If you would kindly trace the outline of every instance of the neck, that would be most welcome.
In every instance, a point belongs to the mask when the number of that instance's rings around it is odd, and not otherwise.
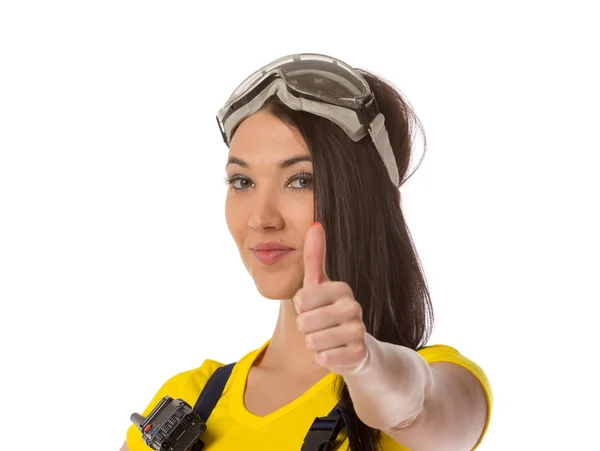
[[[257,365],[263,368],[296,375],[325,375],[330,372],[318,364],[315,360],[314,353],[307,348],[305,342],[305,337],[298,329],[296,325],[297,312],[291,300],[285,300],[280,302],[279,316],[270,342]]]

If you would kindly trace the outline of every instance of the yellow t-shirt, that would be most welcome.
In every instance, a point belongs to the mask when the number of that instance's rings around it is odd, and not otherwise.
[[[326,416],[338,402],[334,395],[333,386],[336,374],[330,373],[319,381],[294,401],[264,417],[255,416],[246,410],[243,402],[245,386],[248,373],[252,365],[269,344],[269,340],[259,348],[249,353],[236,363],[219,399],[206,424],[207,428],[201,439],[205,444],[206,451],[228,451],[232,450],[259,451],[269,450],[288,451],[299,451],[306,435],[315,418]],[[193,407],[209,378],[223,363],[208,359],[198,368],[180,373],[170,379],[163,385],[143,412],[142,416],[147,416],[163,397],[168,394],[172,399],[181,398]],[[483,436],[488,427],[493,400],[490,383],[482,369],[473,362],[461,355],[453,348],[443,345],[431,345],[417,351],[429,363],[440,361],[456,363],[471,371],[482,384],[488,401],[488,417]],[[143,442],[141,433],[133,423],[127,431],[127,443],[130,451],[147,451],[152,449]],[[406,451],[408,450],[383,432],[383,451]],[[346,431],[344,427],[336,440],[336,450],[348,451],[348,443]]]

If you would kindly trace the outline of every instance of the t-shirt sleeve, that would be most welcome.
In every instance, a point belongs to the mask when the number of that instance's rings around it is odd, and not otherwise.
[[[180,398],[186,384],[193,370],[190,370],[176,375],[172,377],[163,384],[140,415],[146,417],[164,396],[169,396],[175,399]],[[142,440],[142,433],[140,432],[135,424],[131,424],[127,430],[126,439],[129,451],[146,451],[153,450]]]
[[[493,394],[489,380],[483,369],[474,362],[462,355],[455,349],[449,346],[443,345],[431,345],[423,348],[418,351],[421,356],[429,363],[438,362],[449,362],[457,364],[470,371],[479,381],[485,393],[487,401],[488,413],[485,426],[482,434],[479,440],[473,450],[479,446],[488,428],[490,422],[493,405]]]

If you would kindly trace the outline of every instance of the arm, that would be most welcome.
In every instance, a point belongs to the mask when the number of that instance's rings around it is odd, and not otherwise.
[[[369,360],[363,369],[356,374],[344,376],[358,416],[368,426],[381,430],[404,446],[414,451],[472,450],[482,435],[487,419],[487,400],[481,384],[471,372],[454,363],[446,362],[427,363],[418,353],[408,348],[379,341],[367,334],[366,344],[369,350]]]
[[[121,451],[129,451],[129,449],[127,445],[127,442],[125,441],[122,446],[120,450]]]

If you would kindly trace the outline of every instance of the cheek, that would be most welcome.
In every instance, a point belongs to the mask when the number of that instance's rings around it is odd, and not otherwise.
[[[304,230],[308,229],[317,218],[315,216],[312,197],[308,197],[300,203],[295,205],[293,209],[289,212],[294,218],[296,223]]]
[[[225,215],[226,223],[230,233],[234,239],[239,245],[238,240],[241,239],[240,234],[241,221],[240,216],[240,210],[234,206],[228,195],[225,202]]]

